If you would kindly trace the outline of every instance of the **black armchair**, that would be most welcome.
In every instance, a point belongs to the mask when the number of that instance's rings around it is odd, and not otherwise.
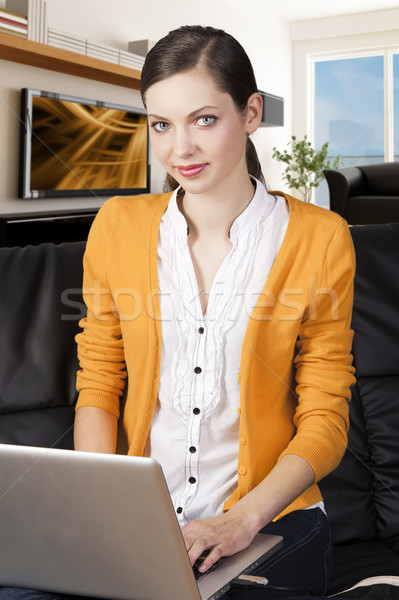
[[[386,163],[346,168],[335,170],[328,170],[324,173],[328,184],[330,196],[330,209],[344,217],[350,224],[374,224],[399,222],[399,162]]]

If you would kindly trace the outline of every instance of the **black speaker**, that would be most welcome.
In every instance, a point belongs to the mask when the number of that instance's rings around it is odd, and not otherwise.
[[[284,99],[278,96],[263,92],[259,90],[259,92],[263,99],[263,105],[262,120],[260,124],[261,127],[284,126]]]

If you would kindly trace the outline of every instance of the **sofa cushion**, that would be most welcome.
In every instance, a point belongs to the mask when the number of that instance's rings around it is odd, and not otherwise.
[[[374,577],[386,575],[399,576],[399,557],[396,553],[389,549],[382,543],[377,541],[367,543],[343,545],[334,547],[334,561],[333,576],[330,582],[327,593],[329,595],[336,594],[341,591],[349,588],[356,583],[370,577]],[[349,597],[356,597],[354,592]]]
[[[60,407],[69,407],[70,421],[73,416],[74,405],[76,401],[75,381],[78,364],[74,337],[79,329],[78,322],[83,313],[81,297],[82,276],[83,272],[82,261],[85,244],[80,242],[57,245],[50,244],[0,249],[0,278],[2,289],[0,300],[0,413],[2,421],[8,422],[8,428],[13,429],[14,443],[30,443],[36,439],[38,445],[44,445],[54,424],[56,434],[50,433],[51,438],[61,436],[63,424],[57,424],[59,412],[55,410],[51,413],[39,412]],[[0,431],[0,441],[11,440],[4,426]],[[17,414],[14,421],[4,416]],[[36,429],[33,438],[29,428]],[[25,419],[23,426],[21,419],[23,415]]]
[[[73,449],[74,406],[64,406],[1,414],[0,419],[0,439],[1,443],[12,444],[21,444],[31,446],[36,446],[67,449]]]
[[[351,196],[345,208],[345,217],[349,223],[355,223],[359,225],[374,223],[378,217],[378,223],[395,223],[399,222],[399,193],[397,190],[396,195],[383,195],[379,194],[378,196],[370,195]]]
[[[365,431],[369,456],[368,468],[372,475],[373,483],[372,493],[377,529],[377,539],[381,540],[389,547],[399,553],[399,391],[399,375],[397,376],[360,378],[358,385],[362,406]]]
[[[355,247],[357,264],[352,325],[354,332],[353,350],[357,381],[352,391],[352,400],[350,404],[350,425],[347,450],[338,468],[320,483],[331,525],[333,542],[342,554],[346,547],[356,545],[360,554],[362,546],[370,549],[370,569],[362,576],[399,574],[399,521],[399,296],[399,224],[352,226],[351,231]],[[346,573],[349,585],[359,580],[352,558],[348,555],[348,567],[343,560],[335,563],[334,578]],[[390,565],[395,558],[398,570],[392,572]],[[374,556],[370,544],[377,544]],[[371,572],[373,563],[376,567],[376,572]],[[383,556],[391,558],[384,562]]]
[[[382,196],[399,195],[399,162],[390,162],[363,166],[359,167],[362,171],[366,179],[367,183],[368,195]]]
[[[399,375],[399,223],[350,227],[356,253],[356,262],[355,293],[352,326],[355,332],[353,347],[357,377],[388,376]]]
[[[333,544],[344,544],[376,541],[378,531],[374,501],[374,477],[373,472],[370,468],[370,457],[359,389],[355,385],[350,408],[350,417],[351,423],[348,438],[348,448],[341,463],[335,471],[321,481],[320,485],[331,527],[332,538]]]

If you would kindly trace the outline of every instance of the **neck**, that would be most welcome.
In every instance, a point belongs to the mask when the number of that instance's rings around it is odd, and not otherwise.
[[[215,191],[211,194],[189,194],[185,193],[181,195],[178,201],[179,209],[185,217],[189,226],[190,236],[198,237],[201,234],[209,234],[227,237],[231,227],[236,218],[243,212],[252,200],[254,193],[254,187],[250,178],[246,177],[239,189],[229,185],[232,189],[226,187],[222,190]]]

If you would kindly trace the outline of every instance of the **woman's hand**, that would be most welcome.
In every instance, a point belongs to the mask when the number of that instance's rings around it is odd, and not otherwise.
[[[229,511],[215,518],[191,521],[183,527],[182,531],[192,566],[204,551],[209,549],[210,552],[199,568],[200,572],[205,572],[218,560],[223,556],[230,556],[241,550],[245,549],[252,541],[259,529],[258,525],[252,516],[243,514],[238,503]]]
[[[227,512],[214,518],[201,520],[193,520],[183,527],[182,531],[192,565],[204,551],[210,549],[210,553],[204,561],[199,571],[204,572],[223,556],[229,556],[249,546],[256,534],[314,482],[315,474],[309,463],[299,456],[293,455],[284,455],[262,482],[241,499]]]

